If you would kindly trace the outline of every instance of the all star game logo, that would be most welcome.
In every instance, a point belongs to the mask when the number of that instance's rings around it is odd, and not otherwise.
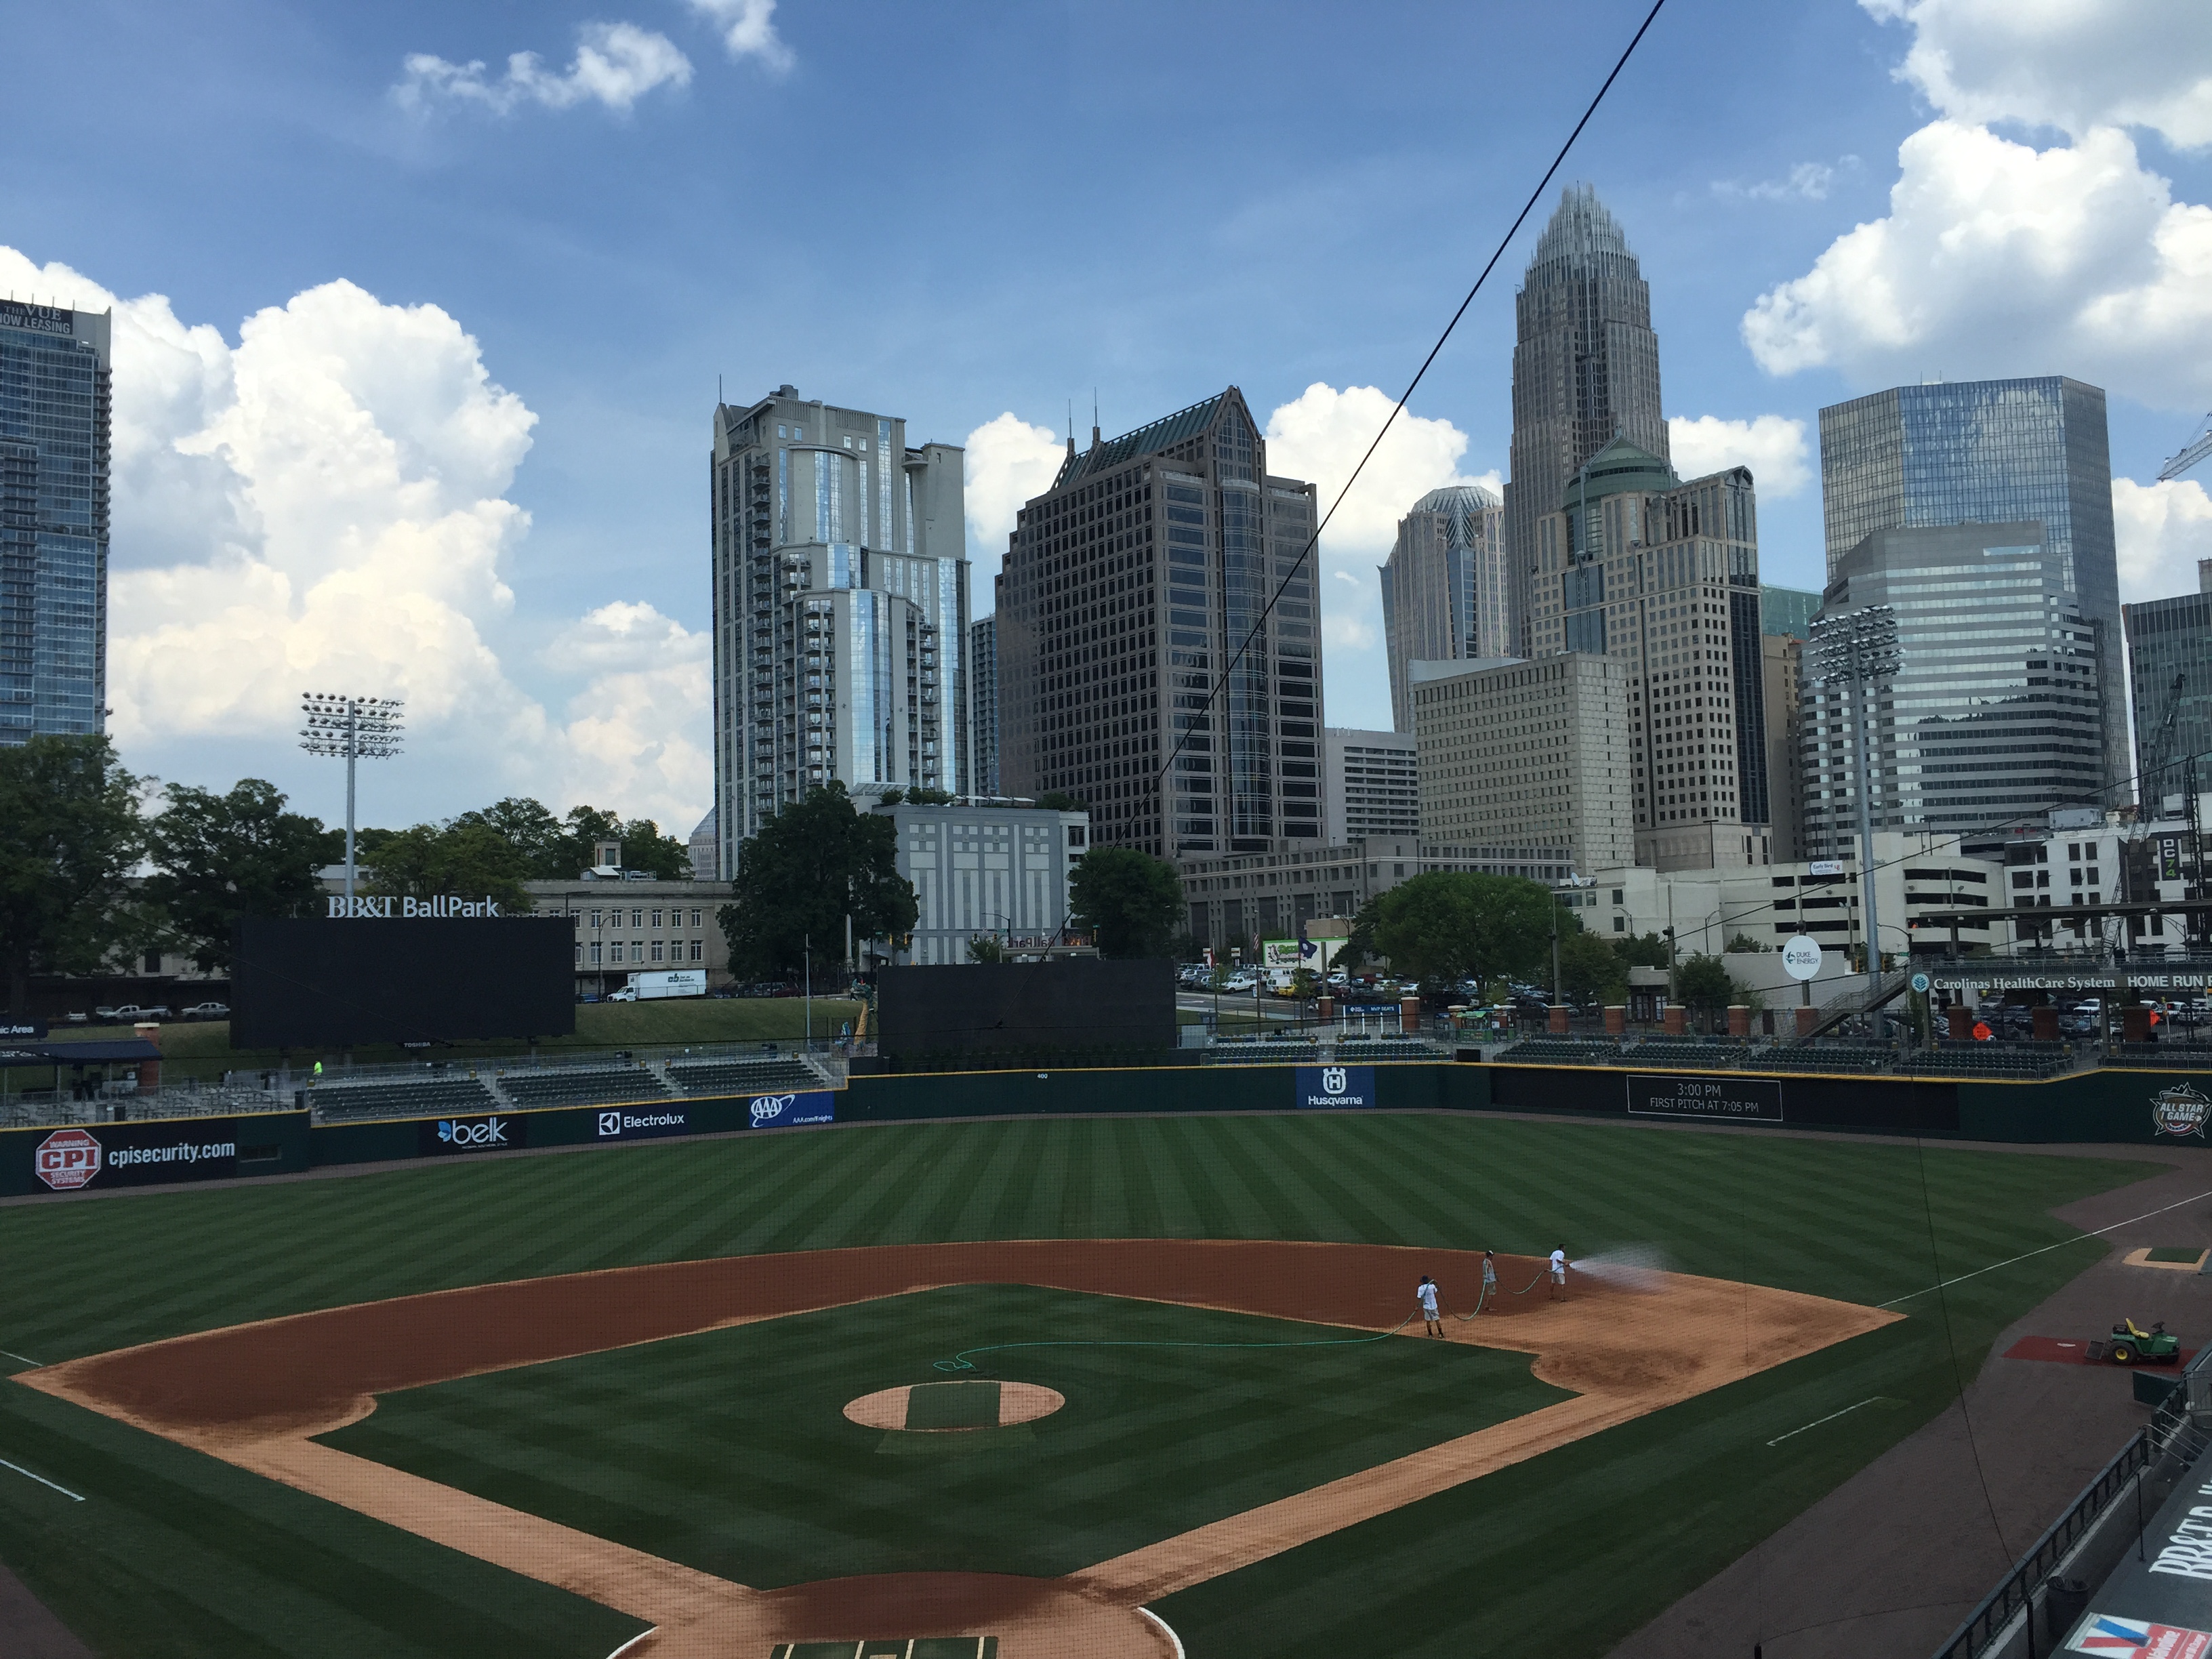
[[[2208,1117],[2212,1117],[2212,1100],[2187,1084],[2170,1087],[2153,1097],[2154,1122],[2156,1133],[2180,1138],[2192,1136],[2203,1137]]]

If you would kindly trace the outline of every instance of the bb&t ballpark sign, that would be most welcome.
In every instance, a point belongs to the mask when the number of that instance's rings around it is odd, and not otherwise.
[[[339,895],[328,898],[327,919],[437,919],[501,916],[505,914],[489,895],[480,899],[465,899],[449,894],[424,899],[406,896],[356,896],[349,900]]]

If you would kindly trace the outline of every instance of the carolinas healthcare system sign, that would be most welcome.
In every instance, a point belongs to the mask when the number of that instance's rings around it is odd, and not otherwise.
[[[819,1091],[755,1097],[749,1104],[750,1126],[757,1128],[825,1123],[835,1121],[835,1094],[830,1091]]]
[[[1376,1106],[1375,1069],[1371,1066],[1300,1067],[1296,1072],[1296,1105],[1302,1109],[1364,1109]]]

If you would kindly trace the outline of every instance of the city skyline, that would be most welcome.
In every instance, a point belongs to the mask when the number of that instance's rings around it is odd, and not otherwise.
[[[712,793],[709,590],[696,434],[716,395],[790,380],[841,404],[893,410],[970,456],[969,548],[979,584],[1095,386],[1107,429],[1237,382],[1283,468],[1333,495],[1595,82],[1593,47],[1633,27],[1641,9],[1372,20],[1346,34],[1321,13],[1171,20],[1188,54],[1158,63],[1138,44],[1170,15],[896,18],[861,32],[790,0],[740,40],[678,4],[640,5],[625,21],[658,55],[596,81],[581,71],[594,13],[561,4],[526,16],[402,4],[366,14],[274,10],[268,27],[125,4],[97,85],[27,84],[19,117],[34,161],[0,184],[0,293],[116,313],[117,445],[109,703],[126,761],[168,780],[218,785],[263,773],[327,817],[329,782],[282,752],[302,682],[391,691],[422,712],[416,749],[363,807],[389,823],[447,815],[485,792],[612,802],[682,830]],[[1559,175],[1593,184],[1639,256],[1667,357],[1668,446],[1686,477],[1741,461],[1758,477],[1767,578],[1810,586],[1823,573],[1811,446],[1818,407],[1918,379],[2066,374],[2111,392],[2118,538],[2128,599],[2183,591],[2212,524],[2200,481],[2152,482],[2212,399],[2212,355],[2177,261],[2212,190],[2212,160],[2181,118],[2173,28],[2124,5],[2092,43],[2008,27],[1944,81],[1925,66],[1962,60],[1942,10],[1833,3],[1782,11],[1738,3],[1662,17]],[[1322,540],[1334,719],[1388,724],[1376,565],[1421,494],[1507,471],[1512,288],[1558,198],[1553,186]],[[1111,175],[1094,208],[1141,215],[1147,237],[1104,240],[1038,211],[1073,156],[1111,152],[1131,123],[1173,114],[1193,143],[1231,138],[1265,162],[1209,179]],[[874,108],[931,168],[927,192],[861,166],[828,194],[801,111],[830,92]],[[1480,107],[1403,106],[1404,63],[1455,53],[1514,67]],[[1741,71],[1732,100],[1685,104],[1666,90],[1724,52]],[[1252,76],[1216,96],[1195,66],[1229,49],[1257,52]],[[2006,240],[2033,224],[2074,227],[2046,242],[2026,281]],[[803,252],[786,262],[747,258],[771,224]],[[760,139],[742,166],[726,149],[733,111]],[[936,206],[951,192],[979,204],[958,235]],[[167,142],[186,83],[197,146]],[[1298,114],[1320,102],[1346,114],[1325,130]],[[1312,257],[1280,258],[1291,226]]]

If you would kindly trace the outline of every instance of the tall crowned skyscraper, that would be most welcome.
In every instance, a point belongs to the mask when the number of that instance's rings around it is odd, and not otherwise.
[[[1498,657],[1514,654],[1510,593],[1498,497],[1477,484],[1434,489],[1420,498],[1401,523],[1389,559],[1379,570],[1395,730],[1409,734],[1414,727],[1409,665],[1414,661]]]
[[[1234,388],[1109,441],[1095,429],[1087,452],[1069,451],[1054,485],[1022,508],[996,587],[1001,786],[1012,795],[1066,793],[1090,807],[1094,843],[1130,846],[1158,854],[1266,852],[1282,841],[1319,841],[1322,818],[1317,727],[1322,717],[1322,666],[1310,544],[1316,521],[1314,486],[1267,473],[1266,444],[1239,390]]]
[[[1535,525],[1559,507],[1564,490],[1586,461],[1618,436],[1663,461],[1671,456],[1662,410],[1657,338],[1650,325],[1650,291],[1619,225],[1589,185],[1569,186],[1539,243],[1516,299],[1516,342],[1513,360],[1510,477],[1504,491],[1504,535],[1514,589],[1513,634],[1519,654],[1532,655],[1528,585],[1536,561]]]
[[[912,785],[963,793],[969,788],[965,658],[969,618],[962,448],[939,443],[908,449],[902,420],[802,399],[787,384],[750,407],[717,407],[710,472],[714,552],[716,817],[720,871],[734,871],[737,846],[783,805],[835,780],[858,793]]]
[[[0,744],[15,744],[39,735],[86,735],[104,731],[110,452],[110,315],[0,300]]]

